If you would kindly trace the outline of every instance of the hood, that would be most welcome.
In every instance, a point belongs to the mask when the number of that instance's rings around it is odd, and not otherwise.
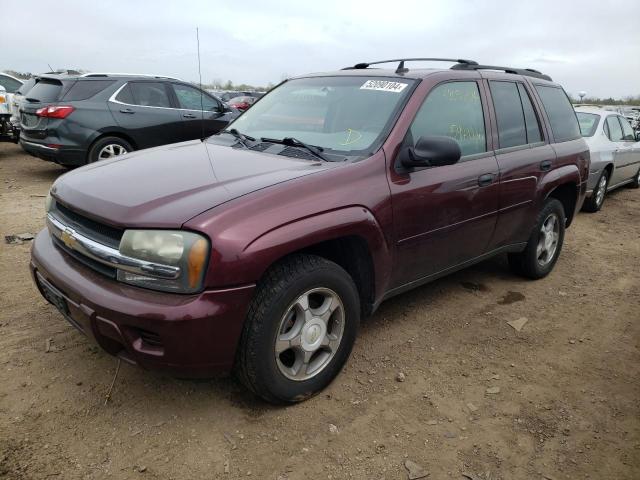
[[[177,228],[191,218],[207,210],[233,199],[266,187],[335,167],[337,163],[304,160],[211,144],[197,140],[135,152],[122,157],[85,166],[60,177],[51,190],[52,195],[64,204],[97,220],[119,227]]]

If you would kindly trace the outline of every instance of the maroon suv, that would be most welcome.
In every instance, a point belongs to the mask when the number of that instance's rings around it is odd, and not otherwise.
[[[33,247],[31,268],[39,291],[74,325],[109,352],[132,364],[181,376],[203,377],[232,369],[253,392],[272,402],[298,402],[321,390],[337,375],[350,353],[361,317],[370,315],[385,299],[497,254],[507,253],[512,269],[529,278],[542,278],[552,270],[562,247],[565,229],[583,203],[589,170],[589,154],[565,91],[540,72],[482,65],[468,60],[447,60],[455,64],[449,69],[408,69],[402,60],[396,69],[379,69],[363,63],[337,72],[310,75],[286,81],[258,101],[225,131],[209,138],[145,150],[78,169],[55,181],[47,201],[47,228],[38,234]]]

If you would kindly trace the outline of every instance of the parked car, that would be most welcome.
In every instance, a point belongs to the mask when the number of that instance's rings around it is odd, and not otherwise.
[[[229,106],[236,109],[240,111],[246,111],[257,99],[256,97],[244,96],[239,96],[231,99],[227,102]]]
[[[637,189],[640,185],[640,134],[634,132],[626,118],[615,112],[593,107],[578,107],[576,110],[582,134],[589,146],[591,154],[591,164],[587,192],[587,197],[583,209],[589,212],[596,212],[600,210],[604,202],[607,192],[619,187],[627,185]]]
[[[47,199],[47,226],[34,241],[30,266],[38,289],[73,324],[110,353],[142,367],[184,376],[203,377],[232,369],[247,387],[270,402],[300,402],[324,388],[339,372],[351,352],[361,317],[370,315],[386,299],[493,256],[506,253],[513,271],[535,280],[550,274],[559,257],[566,231],[584,200],[589,170],[589,152],[572,107],[562,87],[540,72],[454,61],[452,69],[409,70],[402,61],[397,69],[373,68],[365,62],[347,70],[292,78],[273,90],[230,125],[229,129],[204,141],[193,141],[141,152],[82,168],[58,178]]]
[[[13,106],[15,92],[23,85],[23,81],[5,73],[0,73],[0,140],[15,140],[16,134],[11,120],[12,114],[12,104]]]
[[[60,75],[41,75],[29,92],[20,112],[21,146],[32,155],[67,166],[77,166],[113,157],[136,150],[205,137],[224,129],[238,114],[207,93],[192,85],[172,78],[124,74],[100,74],[93,73],[78,76]]]

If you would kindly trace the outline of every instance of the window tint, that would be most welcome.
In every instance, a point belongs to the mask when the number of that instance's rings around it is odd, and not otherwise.
[[[25,83],[15,92],[22,95],[23,95],[27,94],[35,84],[36,82],[35,78],[31,78],[31,79],[25,81]]]
[[[608,129],[608,135],[610,140],[616,142],[623,140],[623,132],[619,122],[616,116],[609,116],[606,121]]]
[[[540,125],[531,100],[523,84],[517,84],[523,108],[527,132],[527,144],[536,143],[542,141],[542,137],[540,129]]]
[[[69,101],[89,99],[115,82],[115,80],[79,80],[69,90],[64,97],[64,100]]]
[[[420,136],[448,136],[454,139],[459,143],[463,156],[479,153],[486,151],[486,138],[483,112],[477,82],[450,82],[438,86],[431,91],[418,112],[410,128],[409,132],[414,146]]]
[[[56,80],[40,79],[28,93],[25,98],[27,98],[42,102],[53,102],[57,101],[62,88],[62,83]]]
[[[626,118],[622,117],[618,117],[622,127],[623,133],[623,140],[628,141],[635,141],[634,131],[629,123]]]
[[[7,93],[14,93],[21,87],[23,83],[17,80],[7,76],[0,74],[0,85],[4,87]]]
[[[133,103],[137,105],[144,106],[161,107],[170,108],[171,106],[164,84],[159,82],[130,82],[130,87],[134,102]]]
[[[500,148],[507,148],[527,144],[525,122],[524,115],[520,98],[516,83],[499,81],[491,81],[490,86],[494,107],[496,112],[499,138],[499,144]]]
[[[115,100],[123,103],[130,104],[134,104],[133,96],[132,96],[130,84],[126,84],[119,92],[115,98]]]
[[[211,111],[219,108],[218,103],[208,95],[203,93],[198,89],[184,85],[174,84],[173,87],[178,100],[179,105],[182,109]]]
[[[576,112],[578,119],[580,130],[583,137],[590,137],[594,135],[597,128],[600,117],[600,115],[581,112]]]
[[[581,136],[575,112],[565,92],[560,88],[541,85],[536,85],[536,89],[539,94],[548,117],[554,137],[556,142],[562,142],[575,139]]]

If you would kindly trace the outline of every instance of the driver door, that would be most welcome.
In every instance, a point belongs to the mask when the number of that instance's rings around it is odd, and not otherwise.
[[[393,175],[390,181],[396,242],[397,259],[392,281],[393,288],[436,274],[480,256],[487,251],[496,225],[499,196],[499,168],[493,152],[488,151],[486,140],[490,127],[485,115],[479,82],[466,80],[443,83],[433,88],[429,93],[406,134],[405,145],[415,145],[419,137],[431,135],[452,137],[461,145],[462,157],[456,164],[418,169]]]
[[[205,137],[212,135],[225,128],[236,115],[231,112],[226,112],[221,103],[206,93],[194,87],[182,84],[173,83],[172,85],[177,101],[182,122],[182,141],[191,140],[203,137],[203,128]]]

